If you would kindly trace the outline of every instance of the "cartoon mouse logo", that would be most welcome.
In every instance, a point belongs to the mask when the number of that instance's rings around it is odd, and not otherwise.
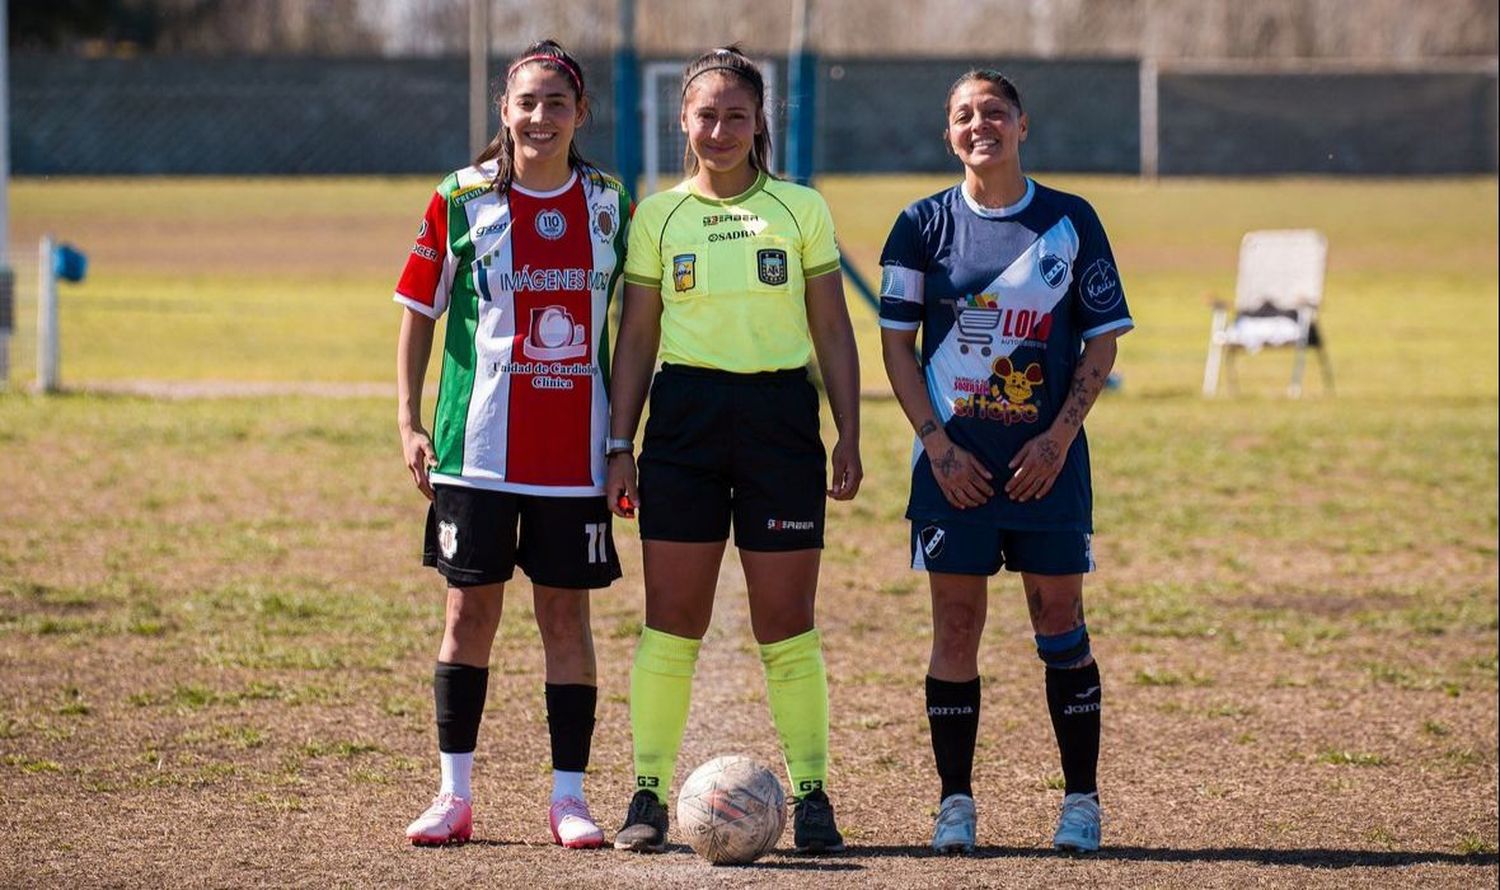
[[[992,363],[993,374],[1000,378],[1005,398],[1008,404],[1007,413],[1009,422],[1035,422],[1039,413],[1037,406],[1029,403],[1033,396],[1035,387],[1043,382],[1043,372],[1039,363],[1032,362],[1023,370],[1018,370],[1008,357],[999,357]]]

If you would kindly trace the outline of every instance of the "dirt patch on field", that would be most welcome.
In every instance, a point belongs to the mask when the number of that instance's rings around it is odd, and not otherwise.
[[[933,858],[926,849],[937,793],[920,690],[930,639],[925,579],[906,568],[906,530],[884,491],[832,508],[820,603],[832,695],[832,792],[851,852],[806,860],[782,851],[747,869],[713,869],[679,846],[661,857],[565,852],[547,843],[545,797],[549,780],[540,652],[525,581],[513,583],[496,654],[476,773],[477,842],[461,849],[412,850],[400,835],[435,787],[429,674],[440,628],[440,584],[415,564],[423,506],[398,465],[387,401],[277,398],[162,402],[122,397],[0,404],[7,492],[0,509],[0,822],[11,841],[0,856],[3,886],[622,885],[1033,886],[1043,884],[1190,886],[1470,886],[1494,879],[1497,834],[1495,553],[1463,542],[1492,535],[1482,516],[1448,518],[1458,535],[1417,555],[1397,547],[1350,554],[1339,530],[1295,548],[1273,546],[1248,529],[1230,550],[1270,556],[1240,565],[1207,546],[1170,557],[1155,524],[1115,528],[1089,590],[1091,625],[1105,680],[1104,798],[1106,851],[1089,858],[1058,857],[1045,846],[1059,805],[1058,769],[1024,606],[1013,578],[997,578],[981,661],[985,687],[976,775],[981,852],[967,861]],[[781,768],[735,560],[723,569],[714,625],[704,648],[678,778],[707,757],[738,750]],[[592,601],[601,697],[588,789],[597,814],[613,830],[631,793],[627,673],[642,608],[634,526],[617,525],[626,578]],[[872,448],[865,459],[872,480],[900,479],[905,450]],[[893,403],[867,407],[871,427],[900,425]],[[1166,516],[1175,497],[1149,494],[1149,509]]]

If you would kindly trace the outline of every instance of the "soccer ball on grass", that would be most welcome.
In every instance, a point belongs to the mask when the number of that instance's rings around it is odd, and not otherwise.
[[[742,755],[715,757],[697,768],[684,783],[678,796],[677,817],[679,829],[696,852],[713,864],[745,864],[753,861],[774,848],[784,829],[786,820],[785,793],[778,779],[769,769]]]

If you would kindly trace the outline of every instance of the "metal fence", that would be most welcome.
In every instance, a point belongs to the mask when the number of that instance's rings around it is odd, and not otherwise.
[[[1142,170],[1143,132],[1154,137],[1160,174],[1219,175],[1279,173],[1414,174],[1496,172],[1497,160],[1495,63],[1434,71],[1344,71],[1165,70],[1146,80],[1136,60],[861,59],[820,59],[816,166],[826,172],[923,172],[955,169],[940,140],[944,96],[953,79],[974,62],[1003,68],[1020,86],[1032,126],[1024,154],[1029,170],[1133,173]],[[154,57],[99,59],[20,54],[11,58],[12,162],[16,174],[360,174],[446,171],[466,162],[467,153],[467,67],[464,59],[236,58]],[[581,136],[584,152],[608,168],[612,159],[611,71],[607,58],[586,58],[595,118]],[[1153,104],[1143,104],[1143,83],[1154,83]]]

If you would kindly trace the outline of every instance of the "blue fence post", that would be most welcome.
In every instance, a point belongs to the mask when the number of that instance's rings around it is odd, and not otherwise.
[[[634,33],[634,0],[619,0],[619,30],[613,62],[615,125],[614,132],[615,167],[622,181],[634,199],[639,200],[637,192],[642,169],[638,63]]]

